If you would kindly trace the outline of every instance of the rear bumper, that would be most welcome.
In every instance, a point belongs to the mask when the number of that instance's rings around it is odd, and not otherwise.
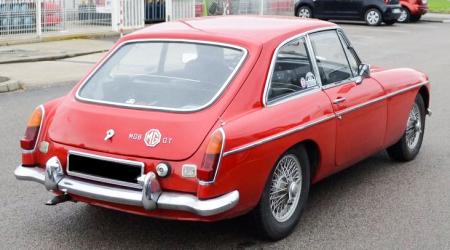
[[[400,17],[401,13],[401,5],[399,4],[397,5],[388,5],[384,11],[383,14],[383,20],[396,20]]]
[[[172,192],[163,192],[159,190],[159,185],[157,182],[156,177],[152,172],[148,173],[144,179],[145,183],[143,190],[131,189],[100,184],[79,179],[68,176],[63,173],[62,168],[58,169],[52,165],[47,163],[46,169],[35,167],[30,167],[18,166],[14,173],[15,177],[19,180],[33,181],[42,184],[49,190],[54,191],[58,191],[97,200],[119,204],[141,207],[147,210],[164,209],[190,212],[200,216],[211,216],[225,212],[235,207],[239,200],[239,192],[235,190],[231,192],[215,198],[204,200],[200,200],[195,196],[191,194]]]

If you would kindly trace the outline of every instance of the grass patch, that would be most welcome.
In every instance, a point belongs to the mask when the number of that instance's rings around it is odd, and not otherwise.
[[[450,0],[428,0],[429,12],[448,13],[450,13]]]

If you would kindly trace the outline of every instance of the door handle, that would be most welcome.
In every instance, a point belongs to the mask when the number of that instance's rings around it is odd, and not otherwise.
[[[336,98],[334,101],[333,99],[333,104],[339,104],[347,100],[346,99],[345,97],[340,97]]]

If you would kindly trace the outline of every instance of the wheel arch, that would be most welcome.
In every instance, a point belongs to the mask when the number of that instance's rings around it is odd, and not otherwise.
[[[430,96],[428,88],[426,86],[422,86],[419,90],[418,94],[420,94],[422,98],[423,99],[425,104],[425,108],[427,109],[429,108],[430,100]]]
[[[312,181],[316,174],[320,159],[320,148],[318,144],[314,141],[310,139],[306,139],[294,145],[285,151],[284,153],[292,149],[296,149],[297,150],[301,147],[303,146],[308,156],[309,163],[310,165],[310,178]]]

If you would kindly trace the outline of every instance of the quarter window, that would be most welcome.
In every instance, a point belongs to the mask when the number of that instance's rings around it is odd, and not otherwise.
[[[348,79],[352,78],[352,73],[345,53],[342,45],[336,31],[334,29],[329,31],[324,31],[315,33],[310,35],[311,42],[314,50],[319,71],[322,83],[323,86],[330,84],[341,82]]]
[[[298,93],[317,86],[317,84],[311,63],[310,57],[307,48],[306,42],[304,38],[300,38],[289,42],[280,48],[276,56],[276,60],[271,77],[268,94],[268,102],[274,101],[278,99]]]

